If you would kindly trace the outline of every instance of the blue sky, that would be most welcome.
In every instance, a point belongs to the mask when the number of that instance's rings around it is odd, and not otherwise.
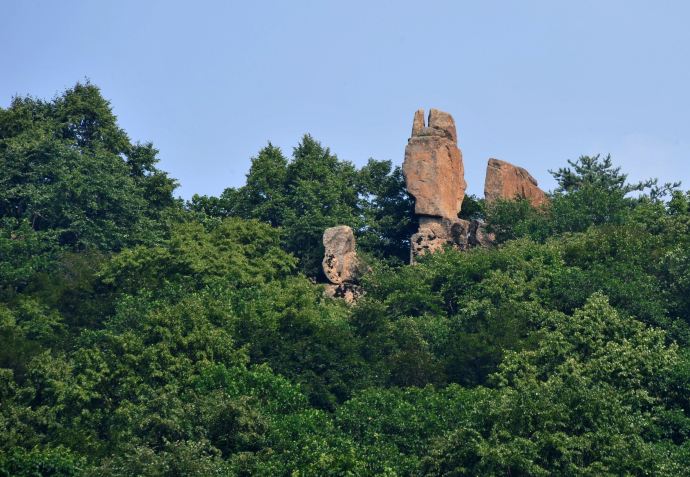
[[[151,141],[160,149],[161,167],[182,183],[178,193],[187,198],[194,193],[218,195],[225,187],[242,185],[252,157],[270,140],[288,154],[307,131],[342,158],[361,165],[370,157],[401,163],[415,109],[435,107],[450,112],[456,120],[470,193],[482,194],[486,160],[493,156],[528,168],[546,190],[554,186],[549,171],[582,154],[608,153],[633,178],[658,177],[663,180],[680,180],[690,189],[690,2],[682,1],[415,1],[186,1],[34,1],[4,0],[0,3],[1,43],[0,106],[6,107],[15,94],[49,98],[86,77],[101,88],[132,140]]]

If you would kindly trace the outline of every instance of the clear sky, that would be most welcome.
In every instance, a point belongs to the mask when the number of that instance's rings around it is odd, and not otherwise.
[[[687,190],[690,183],[690,2],[681,0],[474,1],[122,1],[69,1],[0,0],[0,106],[8,106],[12,96],[29,94],[48,99],[85,77],[100,86],[132,140],[151,141],[160,149],[161,167],[182,183],[178,192],[187,199],[194,193],[218,195],[225,187],[242,185],[252,157],[270,140],[288,154],[307,131],[342,158],[362,166],[370,156],[401,164],[415,109],[435,107],[450,112],[456,120],[470,193],[481,194],[487,157],[496,157],[528,168],[546,190],[555,185],[547,171],[583,154],[610,153],[632,178],[658,177],[663,180],[682,180]]]

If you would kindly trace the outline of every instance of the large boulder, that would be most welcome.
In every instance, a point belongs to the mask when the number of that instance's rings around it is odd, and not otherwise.
[[[363,270],[363,266],[356,254],[355,238],[352,230],[349,226],[342,225],[325,229],[323,236],[323,243],[325,250],[324,258],[322,262],[323,271],[328,280],[332,283],[338,285],[348,282],[356,281]]]
[[[485,199],[487,203],[491,203],[501,199],[505,200],[522,199],[527,199],[533,206],[538,207],[548,202],[548,198],[544,192],[539,188],[536,180],[523,168],[501,160],[491,158],[488,162],[484,189]]]
[[[403,168],[407,188],[410,194],[415,197],[415,214],[422,216],[440,217],[452,220],[457,219],[465,193],[466,186],[462,156],[461,152],[457,145],[457,134],[453,118],[447,113],[432,109],[429,114],[428,125],[424,123],[424,110],[418,110],[414,115],[412,134],[406,147]]]

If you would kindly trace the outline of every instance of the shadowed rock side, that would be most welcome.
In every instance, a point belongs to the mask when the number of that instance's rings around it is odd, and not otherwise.
[[[466,184],[464,178],[464,169],[461,152],[457,145],[457,134],[453,118],[447,113],[432,109],[429,114],[428,127],[424,123],[424,110],[418,110],[414,116],[412,132],[405,150],[405,158],[402,166],[408,191],[415,199],[415,213],[419,215],[455,219],[459,211],[465,194]]]
[[[325,287],[325,295],[331,298],[343,299],[347,304],[353,304],[364,294],[362,286],[352,283],[346,282],[341,284],[327,284]]]
[[[487,232],[486,223],[482,220],[472,220],[470,223],[470,227],[468,237],[469,246],[472,247],[478,246],[483,247],[487,247],[493,245],[495,241],[495,234]]]
[[[323,243],[325,250],[322,266],[325,276],[332,283],[326,286],[326,292],[328,296],[342,298],[348,303],[352,303],[362,294],[362,290],[356,283],[360,276],[368,270],[358,257],[356,253],[356,245],[353,230],[348,226],[342,225],[325,229],[323,236]]]
[[[548,198],[545,193],[538,187],[538,183],[529,173],[526,169],[522,168],[501,160],[491,158],[488,162],[484,189],[485,199],[488,204],[500,199],[509,200],[526,198],[535,208],[548,202]]]
[[[461,219],[450,220],[442,218],[421,217],[418,231],[411,238],[411,263],[415,263],[415,258],[423,255],[441,250],[446,246],[459,250],[466,250],[472,247],[480,246],[485,247],[492,245],[494,241],[494,235],[487,232],[485,223],[480,220],[473,220],[469,221]]]

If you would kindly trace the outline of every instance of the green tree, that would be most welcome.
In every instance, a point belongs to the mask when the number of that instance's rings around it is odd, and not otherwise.
[[[365,254],[397,265],[407,262],[409,255],[409,237],[417,228],[413,202],[406,190],[401,168],[393,168],[390,161],[371,160],[359,171],[349,162],[340,160],[311,136],[305,135],[293,152],[292,160],[288,161],[279,148],[269,144],[254,158],[244,186],[237,188],[228,188],[218,197],[201,196],[195,195],[187,205],[188,210],[198,214],[201,221],[212,221],[222,217],[237,216],[248,219],[256,219],[284,229],[283,244],[286,250],[298,257],[300,270],[310,277],[321,277],[321,261],[323,257],[322,234],[325,229],[337,225],[349,225],[355,229],[359,250]]]
[[[583,308],[570,315],[554,314],[547,324],[536,349],[509,353],[494,378],[499,394],[486,409],[488,419],[481,425],[473,428],[461,427],[440,441],[439,445],[427,460],[427,475],[600,475],[677,475],[685,465],[678,459],[682,450],[670,443],[659,442],[654,438],[655,422],[663,413],[665,392],[660,377],[669,375],[678,363],[677,346],[667,345],[663,331],[647,328],[634,319],[622,315],[609,305],[605,295],[594,295]]]
[[[391,161],[377,161],[369,158],[368,163],[358,171],[357,185],[360,203],[359,209],[362,216],[363,225],[357,232],[357,244],[360,249],[378,258],[393,264],[408,263],[410,246],[409,237],[416,231],[418,224],[414,209],[414,200],[407,192],[401,167],[393,167]]]
[[[677,189],[679,183],[669,183],[659,186],[656,178],[634,183],[627,182],[627,175],[621,172],[619,167],[614,167],[610,155],[604,157],[596,156],[581,156],[577,161],[568,161],[570,166],[551,172],[558,185],[548,204],[539,209],[532,208],[526,200],[510,201],[499,201],[487,208],[487,220],[491,229],[496,235],[499,242],[526,236],[541,242],[550,236],[570,232],[582,232],[591,226],[612,225],[620,225],[641,219],[640,215],[635,213],[635,209],[651,202],[656,203]]]
[[[302,271],[306,274],[313,277],[321,275],[321,263],[323,256],[322,234],[326,228],[340,224],[349,225],[357,230],[359,223],[357,211],[356,170],[352,164],[340,161],[333,154],[310,136],[306,134],[300,143],[294,150],[293,159],[287,167],[286,182],[286,190],[288,197],[288,207],[285,212],[284,224],[286,249],[299,258]]]
[[[295,266],[295,259],[280,248],[280,230],[254,220],[250,221],[236,218],[224,219],[218,226],[208,228],[196,222],[179,224],[172,227],[169,239],[156,246],[139,246],[123,251],[104,266],[101,275],[103,282],[119,292],[135,294],[143,290],[153,291],[166,288],[168,283],[189,290],[197,290],[214,283],[239,287],[253,286],[290,274]]]
[[[3,228],[3,243],[9,238],[18,242],[13,248],[30,250],[34,257],[50,254],[58,246],[72,250],[92,249],[111,251],[154,238],[160,233],[165,213],[177,204],[171,196],[177,183],[155,167],[157,151],[149,144],[143,145],[132,144],[124,131],[118,126],[109,104],[94,84],[78,84],[50,102],[30,98],[14,98],[8,109],[0,109],[0,216]],[[5,273],[3,286],[25,286],[27,272],[21,269]],[[40,269],[44,265],[35,257],[35,266]],[[29,234],[27,227],[39,235]]]

